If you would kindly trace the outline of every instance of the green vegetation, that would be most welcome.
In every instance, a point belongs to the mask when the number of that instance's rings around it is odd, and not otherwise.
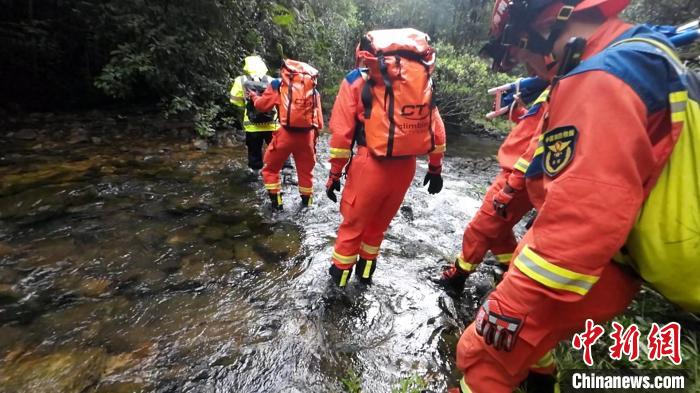
[[[420,393],[429,387],[427,383],[420,375],[414,375],[403,379],[392,389],[391,393]],[[353,370],[347,373],[340,381],[343,387],[345,393],[362,393],[362,378]]]
[[[242,57],[252,53],[262,54],[272,69],[281,63],[281,47],[286,55],[311,63],[321,70],[320,85],[327,113],[331,107],[339,83],[346,72],[354,66],[354,48],[362,32],[375,28],[414,27],[431,34],[439,49],[438,82],[438,101],[451,123],[484,123],[483,114],[489,110],[491,103],[485,95],[486,88],[515,77],[493,75],[475,54],[485,39],[492,3],[485,0],[397,0],[390,2],[371,0],[279,0],[275,2],[260,0],[202,0],[197,2],[173,0],[113,0],[17,1],[3,1],[3,15],[0,19],[0,81],[4,87],[0,93],[5,111],[70,110],[116,105],[131,107],[158,107],[166,115],[185,114],[194,120],[198,132],[209,135],[230,113],[227,94],[232,79],[240,74]],[[698,14],[698,3],[686,0],[636,1],[626,15],[633,20],[660,23],[680,23]]]

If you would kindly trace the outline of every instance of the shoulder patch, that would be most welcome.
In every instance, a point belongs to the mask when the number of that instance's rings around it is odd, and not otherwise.
[[[348,73],[345,78],[348,83],[351,84],[353,83],[358,79],[362,77],[362,74],[365,69],[357,68]]]
[[[544,149],[542,163],[543,170],[549,177],[554,177],[567,167],[569,163],[574,159],[575,147],[578,136],[578,132],[575,126],[565,126],[559,127],[544,133],[542,141]]]

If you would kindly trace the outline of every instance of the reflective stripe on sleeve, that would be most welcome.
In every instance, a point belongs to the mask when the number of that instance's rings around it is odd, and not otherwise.
[[[598,281],[599,277],[578,273],[558,266],[549,262],[537,254],[526,246],[515,260],[515,266],[522,272],[529,277],[543,285],[551,288],[569,291],[584,296],[591,288]]]
[[[669,95],[670,101],[670,105],[672,120],[673,123],[684,122],[685,120],[685,113],[688,103],[688,91],[677,91],[679,92],[674,92]]]
[[[536,363],[531,367],[534,368],[547,368],[553,366],[555,362],[552,351],[550,350]]]
[[[436,145],[435,148],[432,153],[444,153],[446,150],[446,144],[441,144],[443,145]]]
[[[530,162],[525,159],[521,157],[517,161],[514,166],[514,170],[515,169],[523,173],[525,173],[527,170],[530,164]]]

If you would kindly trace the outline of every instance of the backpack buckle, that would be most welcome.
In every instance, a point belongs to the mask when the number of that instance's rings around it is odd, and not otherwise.
[[[569,5],[565,5],[567,6],[562,6],[562,7],[559,11],[556,19],[559,21],[566,21],[570,18],[573,13],[575,6]]]

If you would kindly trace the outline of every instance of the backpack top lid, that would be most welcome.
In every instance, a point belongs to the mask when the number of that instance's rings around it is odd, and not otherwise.
[[[427,34],[412,28],[405,28],[401,29],[396,29],[376,30],[368,32],[364,37],[371,43],[373,55],[397,52],[403,52],[414,53],[429,61],[434,56],[434,51],[430,44],[430,39]]]
[[[283,71],[285,69],[293,73],[306,74],[312,77],[318,76],[318,70],[306,63],[299,61],[288,59],[284,59],[282,66]]]

